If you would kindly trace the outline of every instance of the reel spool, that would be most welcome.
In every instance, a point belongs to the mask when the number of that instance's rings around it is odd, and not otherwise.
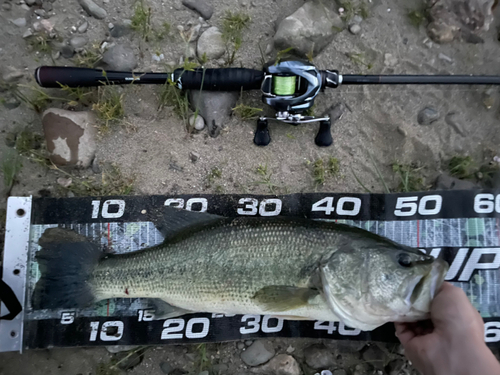
[[[264,78],[261,88],[263,102],[271,107],[277,112],[274,118],[261,117],[258,121],[254,141],[256,145],[263,146],[267,145],[271,141],[268,128],[268,120],[276,120],[294,125],[298,125],[302,123],[320,122],[320,128],[315,140],[317,146],[329,146],[333,142],[330,130],[330,117],[316,118],[312,116],[303,116],[302,113],[314,105],[314,101],[321,89],[323,81],[322,73],[313,65],[307,62],[294,60],[295,61],[283,61],[277,64],[269,64],[264,67]]]

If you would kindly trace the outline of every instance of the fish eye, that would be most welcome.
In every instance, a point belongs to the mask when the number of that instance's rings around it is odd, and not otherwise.
[[[403,267],[410,267],[412,263],[410,255],[406,253],[400,253],[398,256],[398,263]]]

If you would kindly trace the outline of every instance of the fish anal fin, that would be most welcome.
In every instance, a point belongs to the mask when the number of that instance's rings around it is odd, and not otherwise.
[[[319,293],[319,290],[308,288],[302,288],[290,286],[267,286],[257,291],[253,297],[256,303],[267,310],[280,312],[282,311],[286,311],[304,306],[308,304],[310,298],[316,297]]]
[[[160,320],[172,318],[184,315],[192,312],[193,311],[186,310],[172,305],[159,298],[149,300],[153,307],[155,311],[153,320]]]

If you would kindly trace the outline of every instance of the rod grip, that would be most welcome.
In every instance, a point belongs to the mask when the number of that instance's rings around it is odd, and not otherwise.
[[[263,71],[244,68],[222,68],[218,69],[196,69],[192,71],[188,71],[181,69],[174,70],[174,79],[178,83],[180,88],[185,89],[200,89],[212,91],[234,91],[260,89],[264,76]]]
[[[35,74],[35,78],[37,82],[41,87],[52,88],[60,88],[62,84],[71,87],[86,87],[103,85],[101,82],[106,82],[106,78],[103,74],[103,71],[98,69],[84,68],[70,67],[42,66],[36,69]]]

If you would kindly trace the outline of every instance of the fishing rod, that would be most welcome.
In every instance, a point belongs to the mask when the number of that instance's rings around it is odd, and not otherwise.
[[[268,125],[269,119],[296,125],[306,123],[319,122],[319,129],[315,139],[316,145],[322,147],[330,146],[333,141],[331,133],[331,121],[328,116],[318,117],[304,115],[304,112],[311,108],[318,93],[326,88],[337,88],[341,85],[417,84],[421,85],[434,84],[500,85],[500,76],[456,75],[363,75],[341,74],[336,70],[319,70],[310,63],[302,61],[282,61],[275,64],[268,64],[261,70],[243,68],[197,69],[190,71],[177,69],[170,73],[147,73],[112,71],[106,71],[99,69],[68,67],[43,66],[36,69],[35,76],[37,82],[40,86],[48,88],[59,88],[63,85],[71,87],[87,87],[111,84],[163,84],[170,81],[179,89],[219,91],[262,90],[262,101],[276,111],[275,117],[259,117],[253,143],[259,146],[267,146],[271,140]]]

